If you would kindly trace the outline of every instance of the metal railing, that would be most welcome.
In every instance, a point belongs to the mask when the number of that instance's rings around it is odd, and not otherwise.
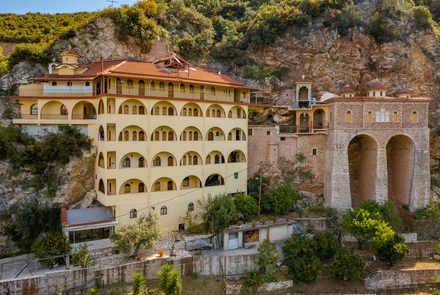
[[[38,119],[38,115],[34,114],[36,115],[30,114],[14,114],[14,119]]]
[[[95,114],[73,114],[72,117],[72,119],[82,119],[87,120],[92,119],[96,119],[97,115]]]
[[[52,119],[52,120],[56,119],[61,120],[66,120],[68,119],[68,115],[66,114],[67,115],[55,114],[41,114],[41,119]]]

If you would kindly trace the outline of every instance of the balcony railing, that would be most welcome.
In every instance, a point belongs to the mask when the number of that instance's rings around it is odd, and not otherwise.
[[[45,119],[58,120],[66,120],[68,119],[68,115],[66,114],[67,115],[53,114],[41,114],[41,119]]]
[[[72,117],[72,119],[79,120],[77,119],[81,120],[83,119],[85,120],[96,119],[96,114],[85,114],[87,115],[81,114],[73,114]]]
[[[322,130],[327,130],[328,128],[328,126],[300,126],[284,125],[280,125],[279,127],[280,133],[295,133],[293,134],[300,133],[311,133],[315,131]]]
[[[28,114],[14,114],[14,119],[38,119],[38,115]]]

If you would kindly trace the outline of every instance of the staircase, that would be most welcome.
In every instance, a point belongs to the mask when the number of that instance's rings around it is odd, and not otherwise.
[[[365,282],[365,281],[375,276],[377,273],[378,272],[377,269],[371,267],[367,267],[365,270],[359,277],[362,281],[364,284]]]

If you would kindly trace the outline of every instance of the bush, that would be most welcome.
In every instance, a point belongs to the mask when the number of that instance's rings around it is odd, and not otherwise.
[[[19,43],[15,48],[8,56],[8,66],[10,70],[12,67],[20,62],[24,61],[28,62],[31,66],[37,63],[46,64],[50,62],[52,58],[50,52],[50,43],[31,44],[33,43]]]
[[[145,276],[141,273],[134,273],[132,277],[132,295],[137,295],[141,294],[145,291],[146,287],[146,285],[145,280],[146,282]]]
[[[356,5],[354,5],[352,1],[351,3],[346,3],[342,10],[342,11],[337,14],[336,19],[334,23],[337,28],[338,32],[341,36],[347,36],[348,34],[350,29],[360,25],[362,18],[359,13],[356,9]]]
[[[372,252],[384,261],[389,260],[392,256],[393,260],[397,260],[402,258],[409,253],[408,247],[404,244],[405,238],[395,232],[385,224],[378,226],[374,239],[372,247]]]
[[[325,232],[320,234],[313,237],[314,244],[317,245],[313,248],[315,249],[315,254],[322,260],[326,260],[334,257],[334,256],[340,249],[341,248],[335,235],[331,232]]]
[[[88,252],[88,247],[87,243],[82,243],[84,244],[80,244],[78,248],[76,249],[74,254],[72,258],[72,264],[77,265],[86,266],[92,266],[96,264],[95,259],[91,258],[90,254]]]
[[[292,188],[291,184],[286,182],[283,186],[278,187],[275,189],[270,191],[265,197],[267,201],[265,209],[270,212],[277,214],[283,214],[287,212],[291,211],[298,198],[296,191]]]
[[[411,14],[413,18],[414,26],[417,28],[425,30],[426,29],[432,30],[433,28],[433,24],[432,17],[431,13],[427,7],[423,6],[417,6],[411,9]]]
[[[242,215],[243,220],[248,221],[250,221],[252,215],[256,214],[258,211],[258,206],[256,202],[252,196],[246,195],[242,193],[237,193],[234,197],[234,203],[237,209]]]
[[[385,20],[384,16],[380,13],[376,11],[375,15],[370,17],[367,21],[366,32],[371,35],[375,38],[376,42],[380,43],[389,42],[393,40],[395,36],[395,33],[392,28],[386,28],[385,25]]]
[[[246,274],[245,279],[243,284],[243,288],[247,291],[257,292],[259,286],[261,286],[265,281],[263,274],[260,271],[256,270],[251,270],[253,271],[246,271]]]
[[[93,288],[86,293],[86,295],[98,295],[99,293],[99,288],[95,287]]]
[[[194,272],[193,273],[191,276],[193,279],[198,279],[199,277],[199,275],[196,271]]]
[[[319,275],[321,271],[321,263],[318,257],[314,256],[310,256],[308,257],[299,257],[295,259],[292,259],[287,262],[288,270],[289,274],[293,280],[297,282],[299,281],[309,283],[315,281]]]
[[[359,275],[363,273],[365,269],[366,264],[364,260],[357,254],[344,254],[340,255],[335,255],[334,259],[330,265],[328,270],[329,274],[339,279],[348,280],[352,281],[359,277]]]
[[[306,257],[315,256],[315,247],[316,245],[314,241],[307,236],[298,236],[294,234],[286,240],[283,249],[284,254],[287,260],[288,259],[294,260],[297,257]]]
[[[260,267],[259,271],[263,274],[263,276],[266,282],[278,281],[277,277],[274,274],[274,269],[278,260],[280,257],[280,253],[275,253],[276,249],[276,245],[271,245],[270,239],[264,239],[263,243],[258,247],[259,256],[257,261],[253,261]]]
[[[180,294],[183,290],[182,282],[181,277],[181,272],[178,270],[173,270],[173,266],[169,264],[165,264],[164,266],[163,264],[162,270],[157,272],[157,274],[159,281],[159,289],[166,295],[173,295]]]

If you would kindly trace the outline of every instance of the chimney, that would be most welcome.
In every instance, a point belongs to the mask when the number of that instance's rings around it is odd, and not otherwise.
[[[103,67],[104,69],[103,62],[103,58],[101,55],[101,74],[103,71]]]

